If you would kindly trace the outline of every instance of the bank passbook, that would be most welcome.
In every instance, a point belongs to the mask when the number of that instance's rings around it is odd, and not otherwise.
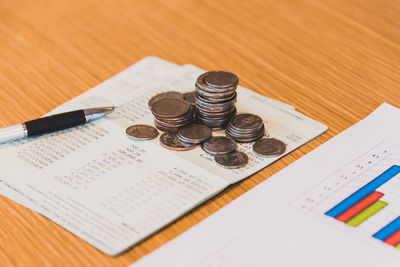
[[[53,110],[49,115],[78,109],[83,107],[116,106],[121,108],[105,117],[84,125],[58,132],[20,140],[0,146],[0,162],[7,162],[0,170],[0,193],[5,196],[45,216],[108,255],[115,256],[122,253],[234,183],[242,180],[260,170],[326,131],[326,126],[298,112],[290,105],[271,99],[239,86],[237,90],[237,109],[239,113],[255,113],[263,119],[269,136],[279,139],[287,144],[285,155],[269,158],[256,155],[252,150],[251,144],[239,144],[237,149],[246,153],[250,160],[246,166],[236,169],[226,169],[216,165],[212,157],[199,147],[185,152],[167,150],[159,145],[159,138],[149,141],[134,141],[126,136],[125,129],[132,124],[154,124],[154,118],[147,105],[148,100],[157,93],[168,91],[188,92],[194,90],[196,78],[205,71],[191,65],[179,66],[155,57],[147,57],[118,74]]]

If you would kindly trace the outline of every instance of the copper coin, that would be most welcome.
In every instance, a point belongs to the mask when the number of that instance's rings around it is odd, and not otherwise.
[[[273,138],[264,138],[257,141],[253,144],[253,151],[258,155],[266,157],[273,157],[281,155],[286,151],[286,144],[280,140]]]
[[[212,133],[212,130],[208,127],[207,126],[195,123],[191,123],[179,129],[179,131],[178,136],[180,140],[187,143],[198,144],[210,138]]]
[[[223,88],[229,87],[237,85],[239,80],[237,76],[234,74],[230,72],[222,71],[211,71],[205,76],[204,80],[207,85],[212,87]]]
[[[179,128],[178,127],[170,126],[166,126],[158,123],[156,119],[154,122],[155,127],[159,130],[165,132],[175,132],[177,133]]]
[[[203,150],[210,154],[216,155],[229,153],[235,150],[236,148],[236,142],[232,139],[227,137],[221,136],[217,136],[219,137],[213,137],[205,141],[202,145]]]
[[[174,98],[183,99],[183,94],[179,92],[173,91],[166,91],[168,92],[163,92],[158,94],[154,96],[148,101],[148,105],[151,110],[152,105],[159,100],[165,98]]]
[[[244,166],[248,163],[248,156],[244,153],[239,151],[235,151],[227,154],[217,155],[214,157],[216,163],[223,167],[231,169],[236,168],[240,168]]]
[[[193,106],[195,105],[195,99],[196,91],[191,91],[193,92],[188,92],[183,94],[183,98],[185,101]]]
[[[146,125],[132,125],[126,129],[126,133],[128,137],[133,139],[136,140],[150,140],[155,138],[158,136],[158,132],[157,129],[152,126]]]
[[[183,151],[192,149],[197,145],[185,143],[179,140],[179,139],[176,133],[166,132],[167,133],[163,133],[160,137],[160,145],[167,149],[177,151]]]
[[[182,99],[170,98],[164,98],[157,101],[152,105],[151,110],[153,114],[153,115],[159,118],[175,118],[184,116],[190,112],[191,106],[183,100]]]

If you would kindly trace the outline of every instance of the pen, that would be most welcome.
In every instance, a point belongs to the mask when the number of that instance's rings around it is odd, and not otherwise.
[[[22,138],[48,133],[72,127],[83,124],[95,119],[103,117],[108,114],[114,111],[117,107],[101,107],[97,108],[94,108],[77,110],[44,117],[22,123],[0,128],[0,144],[10,141]]]

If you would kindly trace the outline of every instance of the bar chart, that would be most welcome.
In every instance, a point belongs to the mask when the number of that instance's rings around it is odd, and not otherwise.
[[[369,238],[400,250],[400,146],[386,142],[382,142],[374,147],[316,185],[291,203],[293,207],[313,216],[318,216],[326,221],[333,220],[332,224],[344,225],[354,233],[363,238]]]

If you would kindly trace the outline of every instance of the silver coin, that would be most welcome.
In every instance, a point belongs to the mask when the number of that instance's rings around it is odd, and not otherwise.
[[[212,72],[208,72],[208,74],[204,79],[205,83],[209,86],[213,87],[222,88],[231,87],[238,84],[239,79],[236,75],[230,72],[222,71],[210,71]]]
[[[196,90],[196,94],[197,94],[204,98],[213,98],[224,99],[232,97],[234,94],[235,96],[236,91],[230,91],[222,93],[218,93],[212,92],[214,93],[209,92],[199,89],[200,90]]]
[[[226,130],[227,134],[228,134],[236,138],[253,138],[257,136],[261,135],[265,133],[265,127],[263,126],[259,129],[255,129],[254,131],[248,132],[238,131],[231,127],[230,126],[232,125],[229,125]]]
[[[234,98],[230,100],[222,102],[215,103],[211,102],[209,102],[203,98],[199,96],[200,97],[196,97],[195,102],[195,103],[197,107],[199,106],[204,108],[202,109],[218,109],[227,110],[232,108],[236,102],[236,98]]]
[[[203,91],[211,93],[223,93],[232,92],[236,90],[237,86],[237,84],[235,84],[229,87],[215,87],[207,85],[206,81],[205,83],[205,78],[208,76],[209,72],[206,72],[198,77],[198,78],[195,85],[196,89],[196,90]]]
[[[265,128],[263,124],[262,125],[260,129],[254,129],[250,131],[248,130],[244,131],[236,129],[232,127],[231,123],[229,123],[227,127],[225,132],[227,136],[232,138],[236,141],[242,143],[249,143],[257,140],[261,138],[265,135]]]
[[[208,107],[201,104],[198,104],[196,101],[196,109],[201,111],[202,112],[219,113],[227,113],[227,112],[232,110],[235,105],[233,104],[226,106],[218,106]]]
[[[236,115],[236,107],[234,107],[230,110],[222,112],[218,112],[202,111],[197,109],[196,112],[196,114],[206,119],[223,119],[229,117],[230,120],[235,113]]]
[[[273,138],[264,138],[257,141],[253,144],[253,151],[258,155],[266,157],[273,157],[282,155],[286,150],[286,144],[280,140]]]
[[[146,125],[132,125],[126,129],[126,132],[127,136],[135,140],[150,140],[155,138],[158,136],[158,132],[157,129],[152,126]]]
[[[228,119],[208,119],[198,116],[197,115],[196,119],[199,123],[207,126],[211,128],[225,128],[229,121],[229,117]]]
[[[217,136],[219,137],[212,137],[209,139],[203,142],[202,146],[203,150],[210,154],[216,155],[229,153],[236,149],[236,142],[232,139],[227,137],[221,136]]]
[[[155,118],[163,122],[173,124],[178,124],[185,121],[190,120],[193,116],[194,110],[190,105],[190,108],[187,113],[184,114],[178,117],[165,117],[155,116]]]
[[[247,130],[260,129],[263,125],[263,120],[259,116],[252,114],[247,113],[243,114],[239,114],[233,117],[230,124],[233,128],[245,131]]]
[[[163,133],[160,137],[160,145],[167,149],[177,151],[184,151],[192,149],[197,145],[185,143],[179,140],[177,133],[167,132],[165,133]]]
[[[244,166],[248,163],[248,156],[244,153],[239,151],[235,151],[227,154],[217,155],[214,157],[216,163],[223,167],[232,169],[235,168],[240,168]]]
[[[170,98],[164,98],[157,101],[151,106],[151,110],[154,116],[158,118],[173,118],[180,117],[184,116],[190,112],[191,106],[183,100],[182,99]]]
[[[148,105],[151,110],[152,105],[159,100],[165,98],[174,98],[183,99],[183,94],[179,92],[173,91],[166,91],[168,92],[163,92],[158,94],[154,96],[148,101]]]
[[[157,123],[167,127],[181,127],[190,123],[194,119],[191,117],[189,117],[183,120],[176,121],[160,120],[156,118],[155,117],[155,121],[157,121]]]
[[[233,100],[236,102],[237,95],[235,91],[234,93],[226,97],[206,97],[200,94],[196,93],[195,98],[196,99],[200,100],[200,101],[212,104],[225,103],[229,101]]]
[[[159,123],[157,119],[155,119],[154,122],[155,127],[159,130],[163,131],[164,132],[175,132],[177,133],[179,128],[174,126],[168,125],[164,125],[160,123]]]
[[[232,73],[221,71],[212,71],[204,73],[198,77],[195,85],[196,93],[195,98],[196,118],[199,123],[214,128],[225,128],[225,127],[236,112],[235,106],[237,97],[236,90],[238,83],[238,77]]]
[[[215,120],[217,119],[209,120],[201,117],[197,117],[196,119],[199,123],[210,127],[209,125],[215,125],[213,126],[215,127],[225,125],[228,123],[228,120],[222,119]]]
[[[188,143],[198,144],[210,138],[212,133],[211,129],[207,126],[195,123],[191,123],[179,129],[179,131],[178,136],[181,141]]]

